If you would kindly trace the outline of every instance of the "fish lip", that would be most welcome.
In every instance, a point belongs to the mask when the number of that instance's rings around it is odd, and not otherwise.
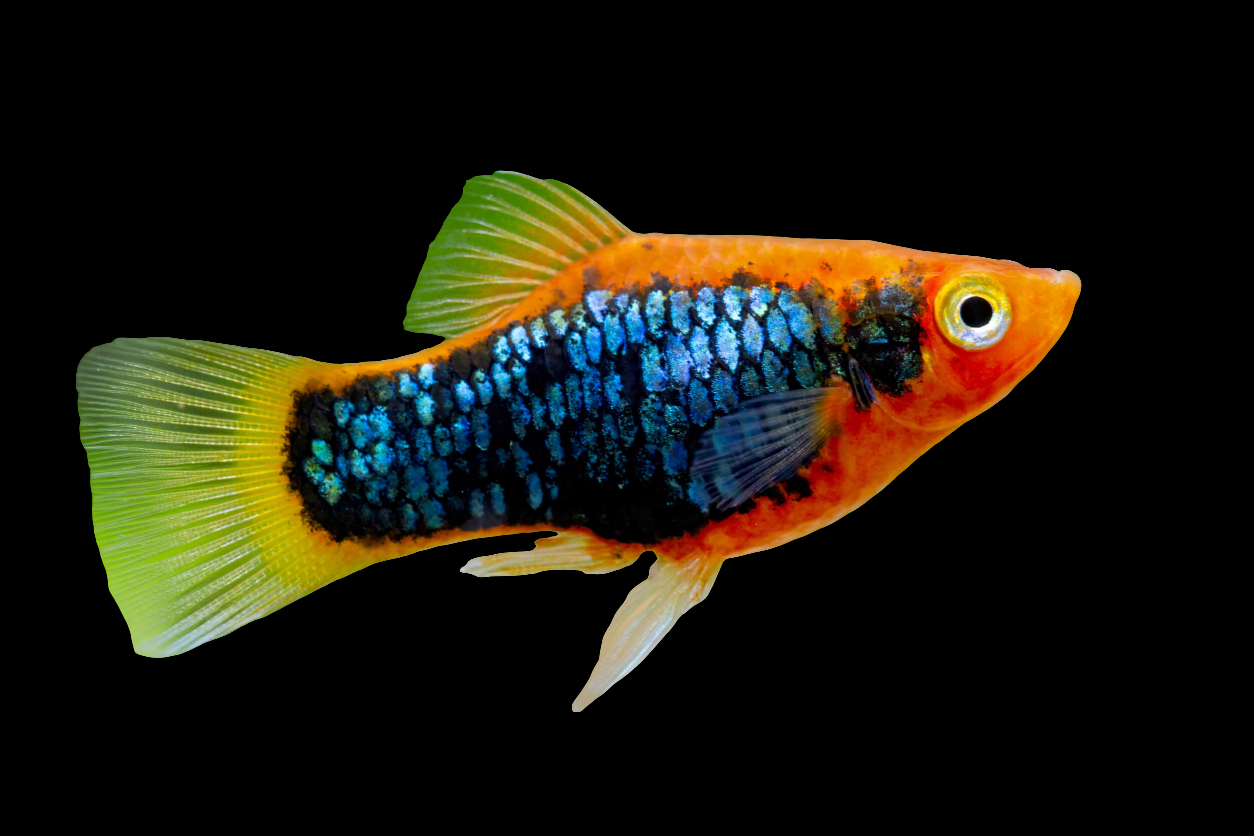
[[[1081,291],[1081,283],[1080,279],[1076,273],[1070,270],[1064,270],[1060,271],[1055,271],[1057,281],[1070,289],[1074,290],[1077,297]]]

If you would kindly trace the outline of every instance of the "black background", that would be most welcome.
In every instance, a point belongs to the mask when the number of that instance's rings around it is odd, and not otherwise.
[[[1067,115],[1043,99],[1036,108],[1000,110],[996,120],[942,112],[904,115],[867,104],[856,123],[818,110],[750,118],[699,111],[652,121],[646,110],[618,117],[567,115],[497,122],[491,114],[423,121],[429,102],[393,118],[350,106],[314,117],[271,101],[211,120],[189,114],[114,125],[112,150],[87,159],[78,210],[93,232],[82,242],[94,271],[76,284],[65,373],[93,346],[121,336],[177,336],[262,348],[334,362],[387,359],[432,345],[436,340],[402,331],[403,309],[430,242],[468,177],[504,168],[560,180],[586,193],[634,231],[873,239],[916,249],[1012,259],[1028,266],[1074,269],[1086,283],[1071,324],[1053,351],[1005,400],[947,437],[860,509],[832,526],[780,548],[726,562],[707,601],[685,615],[648,658],[582,715],[599,723],[671,705],[758,719],[827,710],[880,723],[921,713],[1005,711],[1069,701],[1099,661],[1085,650],[1100,588],[1088,526],[1093,510],[1089,410],[1094,299],[1110,281],[1091,256],[1102,225],[1086,197],[1091,179],[1084,152],[1059,132]],[[369,718],[374,710],[402,725],[438,720],[561,723],[594,664],[603,632],[630,589],[645,577],[651,558],[604,577],[561,572],[483,580],[456,571],[472,556],[502,550],[486,541],[433,550],[370,567],[232,634],[177,657],[157,660],[135,656],[125,622],[109,594],[91,527],[87,458],[77,445],[77,471],[66,494],[73,536],[65,565],[79,599],[73,651],[83,666],[108,672],[111,706],[133,717],[160,709],[152,695],[208,692],[284,711]]]

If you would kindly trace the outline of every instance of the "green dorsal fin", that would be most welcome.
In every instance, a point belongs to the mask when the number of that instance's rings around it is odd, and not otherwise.
[[[471,178],[431,246],[407,307],[404,329],[453,338],[494,320],[555,274],[584,255],[631,233],[594,201],[568,185],[552,180],[541,180],[511,171]]]

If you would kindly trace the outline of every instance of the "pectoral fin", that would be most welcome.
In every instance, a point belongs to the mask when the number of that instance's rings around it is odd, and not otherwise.
[[[761,491],[793,476],[803,463],[815,454],[830,436],[840,431],[833,417],[835,403],[848,395],[838,387],[795,390],[766,395],[746,401],[734,412],[718,419],[715,426],[701,436],[691,470],[692,478],[703,483],[712,504],[722,510],[734,508]]]

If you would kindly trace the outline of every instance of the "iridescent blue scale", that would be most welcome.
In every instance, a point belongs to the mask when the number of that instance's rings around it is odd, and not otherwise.
[[[687,475],[700,435],[746,400],[763,394],[824,385],[830,375],[840,374],[846,335],[837,303],[819,290],[776,289],[767,285],[668,287],[666,278],[654,275],[651,289],[616,293],[600,289],[492,332],[482,343],[462,349],[460,357],[365,379],[332,402],[326,420],[340,431],[334,440],[315,439],[295,467],[329,504],[360,509],[360,519],[377,528],[385,525],[420,534],[458,526],[569,524],[576,517],[600,532],[609,512],[630,523],[634,509],[649,505],[655,524],[669,525],[691,513],[708,513],[709,495]],[[869,345],[888,337],[874,322],[856,332]],[[883,303],[906,306],[914,302],[890,298]]]

